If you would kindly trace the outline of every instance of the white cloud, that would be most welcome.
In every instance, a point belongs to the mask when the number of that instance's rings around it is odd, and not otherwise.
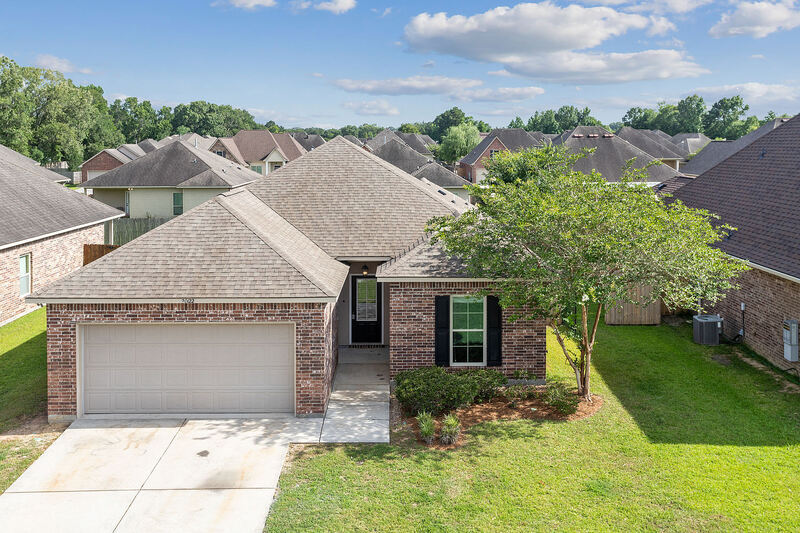
[[[664,14],[668,13],[677,14],[683,14],[694,10],[704,5],[710,4],[714,0],[658,0],[639,2],[628,0],[584,0],[584,3],[612,6],[621,6],[625,5],[624,9],[633,12],[652,12]]]
[[[324,78],[324,74],[318,72],[314,72],[310,75],[317,78]]]
[[[356,0],[331,0],[329,1],[320,2],[314,5],[314,9],[330,11],[335,14],[342,14],[356,7]]]
[[[70,60],[52,55],[48,54],[41,54],[36,56],[35,61],[36,66],[42,68],[54,70],[64,73],[72,73],[91,74],[92,70],[88,68],[80,68],[73,64]]]
[[[800,97],[800,90],[796,87],[783,84],[766,84],[758,82],[747,82],[745,83],[696,88],[693,92],[721,97],[740,95],[747,102],[758,102],[759,105],[767,103],[796,102]]]
[[[413,76],[405,78],[394,78],[375,80],[338,79],[332,83],[345,91],[379,95],[411,95],[432,94],[448,96],[455,100],[470,101],[505,102],[519,101],[531,98],[543,94],[544,90],[538,87],[513,87],[491,88],[482,87],[484,81],[477,79],[444,77],[446,76]]]
[[[431,60],[427,60],[422,66],[424,68],[431,68],[435,67],[435,61]]]
[[[352,102],[345,102],[341,105],[346,109],[353,110],[357,115],[374,116],[392,116],[399,115],[399,110],[395,107],[385,100],[370,100],[372,101]]]
[[[462,89],[472,88],[482,85],[482,81],[474,79],[445,77],[446,76],[413,76],[405,78],[393,78],[377,80],[365,80],[339,79],[334,81],[334,85],[348,92],[356,92],[379,95],[407,95],[430,94],[450,94]]]
[[[373,13],[377,13],[382,18],[388,16],[392,11],[392,7],[386,7],[386,8],[382,10],[382,11],[376,8],[372,8],[371,10]]]
[[[754,54],[750,56],[752,58],[750,59],[754,59],[765,60],[766,59],[765,55],[761,54]]]
[[[719,21],[709,30],[709,34],[715,38],[747,35],[757,38],[762,38],[772,33],[783,30],[789,30],[800,26],[800,10],[795,8],[796,1],[790,0],[785,0],[777,2],[760,1],[752,2],[738,2],[734,11],[723,14]]]
[[[249,10],[253,10],[264,7],[274,7],[276,4],[276,0],[228,0],[227,2],[219,1],[212,3],[212,6],[219,6],[227,4],[237,8]]]
[[[675,29],[674,24],[664,17],[625,13],[609,7],[559,6],[546,1],[539,3],[525,3],[510,7],[499,7],[471,16],[423,13],[413,18],[405,28],[405,37],[412,51],[448,54],[470,60],[499,63],[510,73],[559,82],[602,83],[695,76],[706,71],[677,50],[648,50],[630,53],[602,53],[589,51],[611,38],[620,36],[632,30],[646,30],[652,35],[659,35]]]
[[[494,76],[503,77],[512,77],[513,75],[512,73],[505,69],[498,69],[500,70],[496,70],[487,72],[487,74]]]

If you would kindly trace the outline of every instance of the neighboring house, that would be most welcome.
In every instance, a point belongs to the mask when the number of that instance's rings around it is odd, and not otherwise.
[[[711,141],[682,167],[682,172],[689,175],[698,176],[706,172],[729,157],[738,152],[756,140],[769,133],[776,128],[789,121],[789,118],[779,118],[770,121],[753,131],[734,141]]]
[[[659,135],[660,130],[641,130],[626,126],[619,129],[616,133],[617,137],[623,139],[661,162],[677,171],[680,167],[681,162],[686,160],[684,155],[680,153],[680,149],[672,143],[671,139],[665,134]]]
[[[396,135],[410,147],[421,154],[427,156],[432,157],[433,155],[429,148],[429,144],[434,144],[427,141],[421,134],[415,133],[409,133],[397,132]]]
[[[686,176],[678,175],[652,187],[654,192],[661,196],[668,194],[673,195],[678,190],[689,183],[691,183],[695,178]]]
[[[693,154],[704,148],[711,140],[710,138],[701,133],[680,133],[672,136],[672,142],[680,148],[685,155]]]
[[[529,132],[521,128],[503,128],[495,129],[488,135],[468,154],[459,161],[456,169],[459,176],[473,183],[479,183],[483,178],[486,172],[485,167],[485,161],[491,158],[496,152],[507,151],[515,152],[535,147],[540,146],[547,140],[540,132]]]
[[[206,136],[191,132],[187,133],[181,134],[175,134],[161,139],[158,143],[161,147],[176,141],[183,141],[193,146],[202,150],[209,150],[217,138],[212,136]]]
[[[323,137],[317,134],[308,134],[304,132],[291,132],[290,134],[306,151],[310,151],[323,145],[325,141]]]
[[[0,326],[36,308],[35,304],[24,301],[27,295],[48,285],[83,265],[83,244],[102,244],[104,240],[104,223],[123,216],[123,213],[54,182],[51,171],[43,168],[25,156],[0,145]]]
[[[0,160],[2,160],[23,165],[36,166],[40,166],[39,162],[31,158],[0,144]],[[53,182],[62,183],[69,181],[69,178],[47,167],[41,167],[47,170],[47,172],[41,175],[48,176]],[[54,169],[56,166],[54,163]]]
[[[306,149],[288,133],[273,133],[268,130],[241,130],[234,137],[220,138],[213,143],[209,150],[217,155],[223,157],[247,167],[259,174],[265,176],[307,153]]]
[[[720,216],[721,222],[738,228],[718,245],[727,254],[746,261],[753,268],[738,279],[739,289],[733,290],[712,310],[724,317],[724,333],[731,338],[738,338],[778,367],[800,373],[800,363],[791,362],[784,358],[783,321],[787,319],[800,320],[800,212],[797,206],[800,201],[800,114],[766,133],[675,192],[675,196],[689,206],[707,210]]]
[[[83,187],[93,190],[94,199],[123,211],[132,218],[168,218],[179,215],[221,193],[257,180],[260,175],[240,165],[182,141],[176,141],[118,168],[86,182]]]
[[[357,146],[361,147],[365,146],[362,140],[352,135],[346,135],[342,137],[351,142]]]
[[[618,182],[628,161],[633,159],[633,167],[639,169],[647,167],[647,184],[651,186],[662,183],[679,174],[676,170],[658,162],[658,160],[630,143],[599,126],[578,126],[572,130],[568,130],[551,142],[557,145],[563,145],[576,153],[591,148],[595,151],[577,160],[574,166],[575,170],[588,173],[594,170],[599,171],[608,182]]]
[[[387,128],[378,133],[372,138],[364,142],[365,146],[371,151],[373,151],[379,147],[393,139],[405,144],[405,141],[399,136],[397,132]]]
[[[465,200],[469,200],[469,195],[464,187],[470,183],[430,158],[423,155],[397,139],[393,139],[374,150],[373,153],[385,161],[416,177],[425,179]]]
[[[436,216],[459,216],[470,204],[406,173],[338,136],[266,179],[226,192],[84,267],[74,275],[35,294],[30,301],[48,304],[48,415],[53,420],[67,420],[88,414],[229,414],[283,412],[304,416],[322,416],[326,410],[340,345],[388,348],[392,378],[401,370],[435,364],[454,368],[492,366],[509,376],[520,370],[545,378],[546,340],[544,321],[512,320],[514,310],[501,310],[495,297],[478,298],[471,295],[492,282],[470,278],[463,268],[437,267],[429,259],[442,259],[425,241],[427,221]]]

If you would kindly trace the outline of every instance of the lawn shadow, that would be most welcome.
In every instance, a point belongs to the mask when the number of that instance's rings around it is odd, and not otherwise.
[[[730,352],[730,347],[704,347],[692,343],[690,327],[656,326],[619,326],[601,327],[592,366],[650,441],[658,443],[726,445],[741,446],[785,446],[800,443],[800,395],[782,393],[772,378],[758,371],[735,357],[719,357]]]
[[[46,333],[42,332],[0,354],[0,432],[6,430],[22,423],[28,419],[45,413],[46,407]]]

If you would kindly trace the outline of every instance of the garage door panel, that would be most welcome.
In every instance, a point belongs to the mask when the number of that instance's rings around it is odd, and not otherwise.
[[[293,326],[288,324],[275,325],[215,324],[157,324],[153,325],[83,325],[83,359],[84,409],[86,413],[208,413],[293,412],[294,369]]]

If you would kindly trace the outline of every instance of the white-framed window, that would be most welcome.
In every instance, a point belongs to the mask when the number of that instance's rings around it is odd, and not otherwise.
[[[226,151],[224,150],[218,150],[214,152],[216,153],[215,154],[224,158],[225,156],[226,158]]]
[[[31,254],[25,254],[20,256],[19,257],[19,277],[20,297],[25,297],[31,293]]]
[[[497,150],[494,149],[490,150],[490,158],[492,158],[501,150]]]
[[[356,321],[378,321],[377,279],[374,277],[363,277],[361,278],[356,278]]]
[[[183,192],[177,192],[173,194],[173,215],[177,216],[183,213]]]
[[[486,303],[485,298],[470,296],[450,296],[450,324],[451,328],[450,339],[450,366],[486,366],[487,359],[486,344]]]
[[[126,215],[130,215],[130,191],[126,190],[124,193],[124,211]]]
[[[251,170],[256,172],[260,174],[263,174],[263,166],[261,165],[251,165],[250,168]]]

